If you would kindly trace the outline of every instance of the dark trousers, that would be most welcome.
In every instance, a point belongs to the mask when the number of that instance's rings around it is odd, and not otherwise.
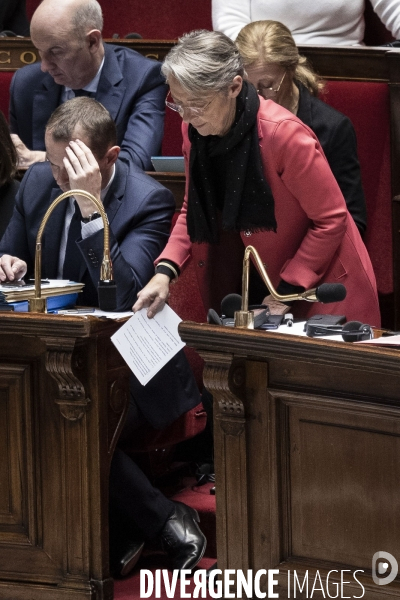
[[[143,427],[147,422],[131,394],[130,405],[126,421],[111,463],[109,488],[110,498],[110,528],[111,534],[119,532],[126,537],[134,535],[137,530],[147,539],[155,538],[161,531],[167,520],[174,513],[174,503],[166,498],[160,491],[152,485],[144,473],[123,449],[128,447],[137,430]]]

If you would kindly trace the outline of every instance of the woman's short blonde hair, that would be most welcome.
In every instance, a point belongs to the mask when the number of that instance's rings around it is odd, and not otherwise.
[[[302,82],[315,97],[324,87],[324,82],[313,70],[305,57],[300,55],[290,30],[280,22],[271,20],[263,20],[250,23],[241,29],[236,40],[236,44],[243,59],[245,68],[255,64],[278,64],[287,69],[292,71],[294,78]]]

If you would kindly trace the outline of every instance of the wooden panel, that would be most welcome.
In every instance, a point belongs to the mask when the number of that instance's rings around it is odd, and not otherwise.
[[[30,38],[2,38],[0,41],[0,71],[14,71],[22,67],[39,61],[40,57],[36,48],[34,47]],[[147,57],[157,60],[163,60],[165,56],[173,45],[175,41],[169,40],[137,40],[112,39],[104,41],[117,45],[120,45],[131,48]]]
[[[380,82],[399,81],[398,66],[394,71],[391,62],[398,63],[400,55],[400,50],[380,47],[373,48],[355,47],[303,46],[299,46],[300,52],[310,59],[315,69],[327,79],[344,79],[358,81],[375,81]],[[12,71],[40,60],[38,53],[29,38],[1,38],[0,43],[0,71],[8,70]],[[175,40],[109,39],[105,42],[131,48],[147,57],[162,61],[171,48],[175,44]]]
[[[36,49],[29,38],[2,38],[0,41],[0,71],[14,71],[23,66],[37,62],[40,58]]]
[[[343,597],[362,597],[368,600],[400,600],[400,577],[382,588],[374,584],[371,577],[372,556],[382,549],[400,560],[400,496],[398,483],[400,474],[400,353],[396,350],[279,334],[183,322],[178,326],[182,339],[205,358],[206,385],[212,391],[216,408],[214,433],[217,492],[217,564],[224,569],[236,569],[240,563],[253,570],[274,568],[279,570],[279,597],[325,598],[330,596],[320,590],[308,595],[288,593],[288,580],[292,581],[294,571],[302,582],[307,572],[312,585],[317,572],[324,582],[330,570],[331,597],[340,578],[340,570],[347,570]],[[365,588],[365,594],[351,574],[357,569],[363,570],[356,575]],[[238,428],[244,414],[245,430]],[[238,365],[246,375],[238,376]],[[237,527],[240,514],[243,527]]]
[[[290,515],[291,555],[328,561],[336,565],[342,563],[363,569],[370,569],[372,555],[382,548],[400,558],[400,538],[393,538],[393,531],[400,531],[400,500],[398,483],[400,479],[400,410],[381,407],[377,410],[367,405],[349,406],[347,402],[331,401],[329,408],[323,408],[325,399],[294,396],[282,400],[283,406],[287,407],[289,423],[288,436],[285,445],[291,456],[287,465],[290,472],[290,486],[286,491]]]
[[[41,483],[43,474],[39,466],[40,447],[37,426],[38,406],[32,395],[34,370],[30,364],[16,364],[12,362],[0,365],[0,405],[1,419],[0,423],[1,455],[1,486],[0,501],[2,509],[0,516],[0,570],[3,579],[15,579],[17,573],[22,573],[22,579],[28,580],[35,576],[42,582],[59,579],[60,574],[54,560],[51,543],[47,548],[45,530],[46,519],[43,519],[43,507],[45,516],[53,511],[46,510],[46,500]],[[51,524],[52,532],[51,539],[62,536],[62,531],[57,526],[59,518]],[[50,503],[54,503],[56,490],[52,485]],[[56,455],[55,444],[50,451],[50,456]]]
[[[113,582],[109,575],[108,556],[108,476],[111,458],[127,407],[129,379],[129,370],[110,341],[110,336],[120,324],[111,321],[103,322],[90,316],[82,318],[18,313],[0,313],[0,598],[7,600],[80,600],[111,600],[113,596]]]
[[[33,507],[32,496],[35,492],[35,481],[32,471],[32,455],[33,451],[32,430],[28,425],[31,421],[29,388],[26,384],[29,379],[26,365],[0,365],[0,372],[0,527],[0,539],[9,542],[28,543],[35,543],[34,529],[29,533],[29,520],[27,506]]]

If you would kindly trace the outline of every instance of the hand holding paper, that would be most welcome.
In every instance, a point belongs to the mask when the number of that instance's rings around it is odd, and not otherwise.
[[[166,304],[162,311],[156,314],[153,319],[148,319],[146,307],[137,312],[110,338],[134,374],[142,385],[146,385],[159,370],[185,345],[178,333],[178,326],[181,321],[180,317]]]

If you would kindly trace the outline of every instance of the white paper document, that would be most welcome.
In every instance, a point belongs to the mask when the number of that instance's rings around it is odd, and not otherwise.
[[[181,321],[180,317],[166,304],[162,311],[158,313],[151,319],[147,318],[147,309],[142,309],[135,314],[110,338],[134,374],[142,385],[146,385],[152,378],[179,350],[185,346],[178,333],[178,326]]]

